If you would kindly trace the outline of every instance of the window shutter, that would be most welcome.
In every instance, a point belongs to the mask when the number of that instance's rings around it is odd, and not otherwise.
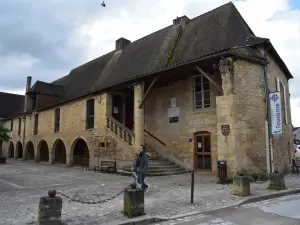
[[[286,101],[287,103],[286,98],[287,100],[286,95],[286,88],[287,87],[283,86],[284,98],[283,102],[284,104],[285,118],[285,123],[288,124],[287,110],[287,106]]]

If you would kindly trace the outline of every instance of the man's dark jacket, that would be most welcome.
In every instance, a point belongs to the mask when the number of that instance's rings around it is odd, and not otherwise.
[[[148,157],[145,152],[140,152],[139,155],[139,172],[144,175],[147,175],[148,173]]]

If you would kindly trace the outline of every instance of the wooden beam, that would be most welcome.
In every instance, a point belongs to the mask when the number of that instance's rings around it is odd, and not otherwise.
[[[158,76],[156,76],[152,81],[145,94],[139,106],[137,107],[141,108],[142,107],[147,96],[149,92],[153,86],[156,82],[158,78]]]
[[[198,67],[196,67],[199,72],[205,77],[216,87],[217,87],[220,92],[223,92],[222,88],[213,80],[210,78],[208,74],[204,72],[201,68],[197,66]]]

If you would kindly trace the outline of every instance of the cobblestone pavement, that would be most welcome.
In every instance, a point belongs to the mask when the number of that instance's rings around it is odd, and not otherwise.
[[[89,200],[105,199],[117,193],[131,183],[131,178],[117,175],[95,173],[91,171],[81,171],[81,168],[53,165],[15,160],[8,160],[7,164],[0,165],[0,225],[19,224],[33,224],[37,217],[38,206],[39,198],[47,194],[48,190],[54,188],[73,197]],[[204,211],[224,206],[229,206],[241,200],[242,198],[231,195],[231,185],[222,185],[216,184],[216,177],[206,173],[200,173],[195,175],[195,198],[193,206],[190,203],[190,174],[186,174],[166,177],[150,177],[148,181],[150,188],[149,192],[145,194],[145,209],[147,215],[166,216],[174,216],[183,213],[187,213],[195,211]],[[73,225],[82,224],[86,225],[99,224],[111,224],[128,219],[122,215],[123,199],[122,195],[117,198],[109,202],[99,205],[91,205],[69,202],[64,198],[62,217],[64,223]],[[300,173],[298,174],[290,174],[286,176],[286,183],[289,188],[293,188],[300,187]],[[267,183],[251,183],[251,191],[253,195],[264,194],[271,191],[266,190]]]
[[[181,218],[158,223],[153,223],[153,225],[300,225],[300,215],[299,210],[296,203],[298,203],[300,199],[300,194],[296,195],[292,195],[274,199],[249,204],[238,207],[223,209],[216,211],[212,213],[205,213],[197,215],[192,216],[188,216]],[[286,214],[284,216],[279,214]]]

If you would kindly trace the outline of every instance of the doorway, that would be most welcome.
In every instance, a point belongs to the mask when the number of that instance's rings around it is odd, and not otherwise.
[[[194,158],[195,164],[194,166],[195,170],[200,171],[206,171],[210,172],[212,170],[212,166],[211,147],[211,134],[207,132],[200,132],[195,134],[194,139],[195,146],[194,147]]]

